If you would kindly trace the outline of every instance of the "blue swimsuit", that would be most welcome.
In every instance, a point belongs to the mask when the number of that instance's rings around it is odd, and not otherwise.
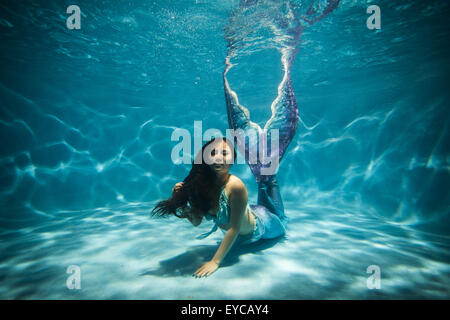
[[[269,209],[264,205],[259,205],[247,204],[250,213],[254,214],[255,220],[255,227],[252,233],[245,235],[239,235],[236,240],[237,243],[252,243],[257,241],[260,239],[269,239],[279,237],[285,235],[285,229],[286,219],[281,219],[275,214],[269,211]],[[214,225],[210,231],[197,236],[197,239],[203,239],[207,237],[218,229],[219,225],[227,225],[230,221],[230,207],[228,203],[228,198],[226,194],[225,187],[223,187],[219,200],[219,211],[216,216],[209,213],[205,215],[206,220],[214,220]]]

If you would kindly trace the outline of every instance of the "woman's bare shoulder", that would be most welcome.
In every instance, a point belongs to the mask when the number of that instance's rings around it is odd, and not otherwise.
[[[238,177],[234,175],[231,175],[227,184],[226,187],[229,195],[232,194],[241,194],[243,195],[247,193],[247,190],[245,185],[243,181]]]
[[[245,185],[243,181],[238,177],[234,175],[230,175],[230,177],[227,184],[227,187],[240,188],[244,187],[245,189]]]

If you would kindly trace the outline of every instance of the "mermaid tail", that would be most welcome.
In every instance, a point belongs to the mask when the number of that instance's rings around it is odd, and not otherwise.
[[[290,74],[290,69],[297,50],[285,48],[282,52],[282,61],[284,68],[284,76],[278,88],[278,95],[271,105],[272,116],[266,123],[263,129],[257,124],[250,120],[250,114],[247,108],[240,104],[237,95],[230,87],[226,75],[232,66],[229,55],[225,60],[226,67],[223,73],[223,79],[225,91],[225,96],[229,126],[235,132],[240,132],[241,136],[236,135],[237,139],[238,148],[241,152],[258,182],[267,179],[265,176],[271,176],[276,174],[280,162],[295,134],[299,120],[297,104],[293,90]],[[245,136],[249,138],[248,144],[245,140]]]
[[[270,26],[280,43],[281,60],[284,71],[284,76],[278,88],[278,95],[271,105],[272,116],[266,123],[263,129],[257,124],[251,121],[248,109],[239,103],[237,94],[231,89],[226,76],[233,65],[229,60],[237,54],[238,46],[245,45],[245,33],[232,34],[232,28],[226,28],[226,35],[228,42],[228,54],[225,60],[225,69],[223,73],[223,81],[229,126],[233,130],[237,139],[237,147],[249,166],[258,184],[258,205],[263,205],[282,220],[286,219],[284,209],[276,176],[280,162],[295,134],[299,119],[298,108],[291,81],[290,70],[293,60],[298,52],[297,48],[300,42],[300,36],[304,27],[311,25],[327,15],[337,7],[339,0],[317,0],[311,2],[304,13],[295,11],[302,6],[296,6],[290,0],[282,4],[288,12],[280,15],[271,10],[255,16],[267,19],[268,14],[273,19]],[[280,2],[251,0],[242,0],[239,8],[232,18],[233,20],[239,12],[244,12],[251,7],[271,3],[279,8]],[[248,137],[248,144],[245,138]]]
[[[235,130],[242,130],[244,138],[249,137],[248,144],[245,140],[237,138],[238,148],[244,156],[258,184],[258,205],[262,205],[278,216],[282,221],[286,220],[285,214],[279,187],[276,178],[276,173],[280,162],[288,146],[295,134],[297,128],[298,118],[298,110],[296,101],[292,86],[289,70],[292,60],[284,57],[283,62],[285,69],[284,77],[278,88],[278,95],[271,105],[272,115],[262,130],[258,124],[251,121],[248,109],[240,104],[236,93],[232,91],[227,80],[226,75],[231,66],[228,56],[226,62],[227,66],[223,74],[228,118],[230,127]],[[251,153],[256,154],[256,162],[250,161]],[[260,148],[263,148],[264,162],[260,156]],[[269,167],[266,165],[269,158]]]

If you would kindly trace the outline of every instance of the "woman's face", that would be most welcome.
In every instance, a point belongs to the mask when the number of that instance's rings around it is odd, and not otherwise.
[[[219,141],[221,142],[214,143],[211,150],[210,154],[206,155],[208,156],[211,164],[209,164],[212,169],[217,173],[225,171],[229,169],[233,163],[233,159],[234,159],[232,151],[228,144],[223,141]]]

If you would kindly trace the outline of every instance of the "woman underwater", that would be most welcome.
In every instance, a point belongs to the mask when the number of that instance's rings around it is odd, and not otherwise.
[[[198,277],[209,276],[217,269],[224,258],[234,244],[242,244],[253,243],[261,239],[270,239],[281,237],[285,234],[286,218],[278,184],[274,170],[273,174],[264,174],[264,170],[267,160],[263,164],[259,157],[255,163],[245,158],[258,184],[258,199],[256,205],[248,204],[248,193],[244,183],[237,176],[229,174],[229,169],[235,161],[237,155],[232,143],[228,138],[214,138],[205,144],[196,156],[189,174],[183,181],[176,184],[173,189],[171,198],[158,203],[153,210],[153,214],[161,216],[171,214],[181,218],[187,218],[194,226],[198,226],[204,218],[215,221],[213,228],[208,232],[197,237],[199,239],[207,237],[219,227],[226,231],[223,239],[213,258],[204,264],[192,275]],[[255,154],[261,139],[267,140],[273,131],[277,131],[278,137],[278,147],[269,146],[263,151],[273,163],[279,163],[296,131],[298,119],[298,112],[289,74],[289,67],[285,69],[285,76],[279,88],[279,96],[272,105],[272,116],[262,131],[257,124],[250,121],[248,111],[243,106],[239,105],[236,94],[230,89],[226,77],[230,65],[227,59],[227,67],[223,74],[228,116],[230,126],[236,130],[240,129],[247,137],[253,137],[248,144],[238,140],[238,144],[245,145],[245,155]]]
[[[287,36],[281,51],[281,60],[284,70],[284,76],[278,88],[278,95],[271,105],[272,115],[262,130],[258,124],[250,121],[249,111],[239,103],[236,93],[230,89],[226,76],[231,67],[230,58],[236,55],[236,45],[243,42],[235,37],[228,37],[228,54],[225,60],[226,67],[223,73],[223,79],[229,126],[233,130],[243,132],[244,139],[237,137],[238,145],[258,184],[258,195],[257,204],[248,204],[248,193],[245,185],[241,179],[229,173],[230,168],[236,159],[236,152],[232,142],[225,137],[214,138],[206,143],[194,159],[190,173],[185,179],[174,186],[171,198],[159,202],[152,211],[153,216],[163,216],[172,214],[180,218],[187,218],[194,226],[198,226],[204,218],[215,222],[212,230],[197,237],[203,239],[220,228],[225,231],[224,238],[212,259],[198,268],[193,275],[199,278],[208,276],[215,272],[233,245],[253,243],[263,239],[272,239],[284,236],[288,219],[285,215],[279,186],[277,182],[276,173],[282,158],[296,132],[298,120],[298,109],[291,82],[290,69],[293,60],[298,50],[296,49],[302,28],[300,23],[289,25],[278,19],[278,25],[274,23],[273,28],[288,25]],[[302,20],[312,24],[330,12],[337,6],[338,0],[328,0],[322,12],[314,11],[314,17],[310,16],[309,22],[304,16]],[[240,9],[244,11],[250,6],[255,5],[256,1],[242,1]],[[275,163],[275,170],[267,170],[268,158],[271,165]],[[256,161],[248,161],[251,154],[258,154]],[[245,137],[250,137],[248,144],[245,143]]]

